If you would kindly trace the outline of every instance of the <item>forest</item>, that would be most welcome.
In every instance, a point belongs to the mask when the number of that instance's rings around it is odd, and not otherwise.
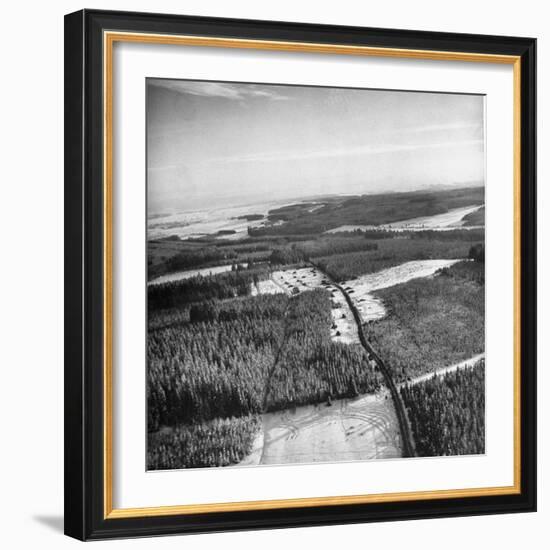
[[[327,291],[319,289],[303,293],[291,299],[286,317],[284,341],[269,380],[266,392],[265,409],[269,411],[283,409],[293,406],[324,401],[329,398],[354,397],[361,393],[373,392],[380,388],[381,376],[369,366],[365,352],[359,345],[349,345],[333,342],[330,338],[331,313],[330,296]]]
[[[463,261],[443,270],[434,277],[418,279],[374,292],[384,303],[388,313],[383,319],[369,323],[364,327],[368,339],[378,351],[391,371],[396,382],[403,382],[410,378],[465,360],[484,351],[485,339],[485,304],[484,263]]]
[[[292,297],[280,294],[225,301],[211,306],[200,320],[186,322],[150,331],[148,341],[148,419],[149,431],[183,422],[200,422],[218,417],[242,416],[307,403],[315,403],[331,397],[351,396],[377,389],[380,384],[379,374],[367,367],[365,354],[361,347],[335,343],[330,340],[330,300],[328,291],[315,290]]]
[[[288,305],[288,299],[285,295],[279,294],[221,302],[218,313],[213,312],[210,320],[183,323],[179,325],[149,332],[148,345],[148,430],[155,431],[162,426],[207,421],[219,417],[240,416],[262,412],[263,396],[268,373],[273,364],[284,333],[284,315]],[[238,310],[237,317],[219,318],[220,314]]]
[[[422,457],[479,454],[483,454],[485,450],[485,367],[483,359],[474,366],[456,370],[419,383],[403,386],[400,391],[406,407],[416,446],[417,455]]]
[[[258,415],[251,415],[238,418],[224,418],[198,424],[183,424],[173,428],[154,433],[148,434],[147,455],[147,466],[149,470],[159,470],[203,467],[226,466],[237,463],[247,455],[261,421]]]

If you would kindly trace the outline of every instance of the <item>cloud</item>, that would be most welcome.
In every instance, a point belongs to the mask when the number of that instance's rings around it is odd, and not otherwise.
[[[407,128],[403,128],[398,131],[401,133],[421,133],[443,131],[466,130],[478,130],[482,128],[481,123],[473,123],[455,122],[453,123],[435,124],[431,125],[411,127]]]
[[[241,100],[257,98],[263,98],[277,101],[290,99],[289,97],[282,94],[275,90],[273,86],[268,87],[254,84],[239,84],[219,82],[203,81],[169,80],[153,79],[149,81],[149,85],[157,87],[163,88],[185,94],[189,94],[202,97],[223,98],[231,100]]]
[[[403,144],[371,145],[338,149],[296,152],[292,151],[282,151],[213,159],[210,161],[224,164],[243,163],[270,162],[276,162],[298,160],[323,159],[370,155],[384,154],[405,151],[411,151],[427,149],[438,149],[461,148],[479,146],[483,145],[484,141],[480,139],[472,139],[468,140],[463,140],[417,144]]]

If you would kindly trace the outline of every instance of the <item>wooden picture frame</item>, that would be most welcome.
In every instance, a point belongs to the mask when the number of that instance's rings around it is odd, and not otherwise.
[[[195,17],[155,14],[83,10],[65,17],[65,533],[82,540],[349,523],[536,511],[536,209],[535,204],[536,158],[536,40],[529,38],[505,37]],[[113,506],[112,431],[113,398],[113,282],[112,278],[113,250],[113,118],[113,45],[119,42],[130,42],[313,53],[512,65],[514,73],[514,145],[514,213],[514,278],[515,327],[514,364],[514,482],[511,486],[381,494],[269,500],[118,509]]]

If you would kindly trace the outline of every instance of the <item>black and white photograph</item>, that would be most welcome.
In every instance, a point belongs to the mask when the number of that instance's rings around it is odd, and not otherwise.
[[[485,454],[485,100],[484,95],[148,78],[146,82],[147,235],[147,470],[356,461]]]

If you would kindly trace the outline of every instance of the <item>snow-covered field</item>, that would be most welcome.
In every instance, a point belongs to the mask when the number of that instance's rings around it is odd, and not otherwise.
[[[296,293],[300,291],[309,290],[325,287],[329,282],[328,278],[324,277],[320,271],[312,267],[305,268],[291,269],[280,271],[275,271],[273,274],[273,280],[278,284],[285,288],[288,293]],[[325,285],[322,284],[324,280]]]
[[[445,213],[432,216],[421,217],[395,222],[391,224],[384,224],[376,226],[372,225],[343,225],[327,231],[327,233],[350,232],[358,230],[362,231],[371,230],[381,230],[401,232],[404,231],[414,231],[431,230],[446,231],[456,229],[460,227],[464,229],[473,229],[483,227],[481,226],[464,226],[464,222],[463,218],[467,215],[480,209],[482,205],[471,206],[453,209]]]
[[[357,328],[348,304],[343,295],[322,272],[312,267],[272,272],[271,279],[261,282],[252,288],[252,295],[285,292],[290,295],[316,288],[323,288],[331,292],[332,314],[331,336],[334,341],[346,343],[359,343]],[[346,290],[359,312],[364,322],[373,321],[383,318],[386,313],[383,302],[371,294],[373,291],[404,283],[413,279],[431,276],[438,270],[460,261],[461,260],[421,260],[408,262],[342,283],[342,287]]]
[[[331,336],[334,341],[340,342],[348,344],[353,343],[360,343],[356,324],[354,320],[351,310],[343,294],[332,286],[331,290],[332,314],[333,323],[331,327]]]
[[[168,282],[172,282],[193,277],[199,275],[204,276],[213,275],[230,271],[232,268],[232,263],[227,265],[217,266],[197,269],[181,271],[163,275],[154,279],[147,284],[150,285],[154,285]],[[243,263],[242,266],[247,267],[248,263]]]
[[[260,281],[256,284],[252,284],[251,289],[251,296],[257,296],[263,294],[274,294],[285,293],[286,291],[282,286],[277,284],[273,279],[269,279],[262,281]]]
[[[222,236],[226,239],[242,238],[246,236],[248,226],[256,226],[261,224],[263,220],[248,221],[239,217],[256,213],[261,214],[266,214],[266,207],[249,206],[243,207],[224,208],[169,214],[148,220],[148,238],[153,239],[176,235],[182,239],[200,237],[215,234],[219,231],[234,231],[236,233]]]
[[[464,222],[463,219],[465,216],[478,210],[483,206],[474,204],[473,206],[452,209],[445,213],[433,216],[421,217],[401,221],[388,225],[395,229],[400,228],[408,230],[415,230],[428,229],[437,230],[443,228],[454,228],[463,226]]]
[[[372,295],[373,291],[386,288],[418,278],[431,276],[438,270],[462,260],[453,260],[423,260],[406,262],[397,266],[361,276],[356,279],[342,283],[343,288],[347,291],[360,313],[364,322],[380,319],[385,316],[385,309],[381,301]]]
[[[363,396],[353,399],[334,400],[331,407],[324,404],[304,406],[277,412],[264,414],[262,418],[263,446],[261,454],[253,453],[253,458],[262,464],[306,463],[398,458],[402,456],[399,427],[391,398],[387,391]],[[239,465],[251,465],[250,459],[246,459]]]
[[[287,200],[276,200],[244,205],[227,206],[180,212],[168,212],[149,217],[147,224],[149,239],[156,239],[176,235],[182,239],[202,237],[206,235],[214,236],[220,231],[234,231],[235,233],[217,235],[220,238],[231,240],[238,240],[248,236],[248,227],[259,227],[266,224],[271,225],[280,225],[268,221],[267,216],[270,210],[293,204],[298,204],[303,201],[298,199],[292,203]],[[264,218],[251,220],[245,218],[252,215],[260,215]],[[312,206],[311,212],[324,205]]]

